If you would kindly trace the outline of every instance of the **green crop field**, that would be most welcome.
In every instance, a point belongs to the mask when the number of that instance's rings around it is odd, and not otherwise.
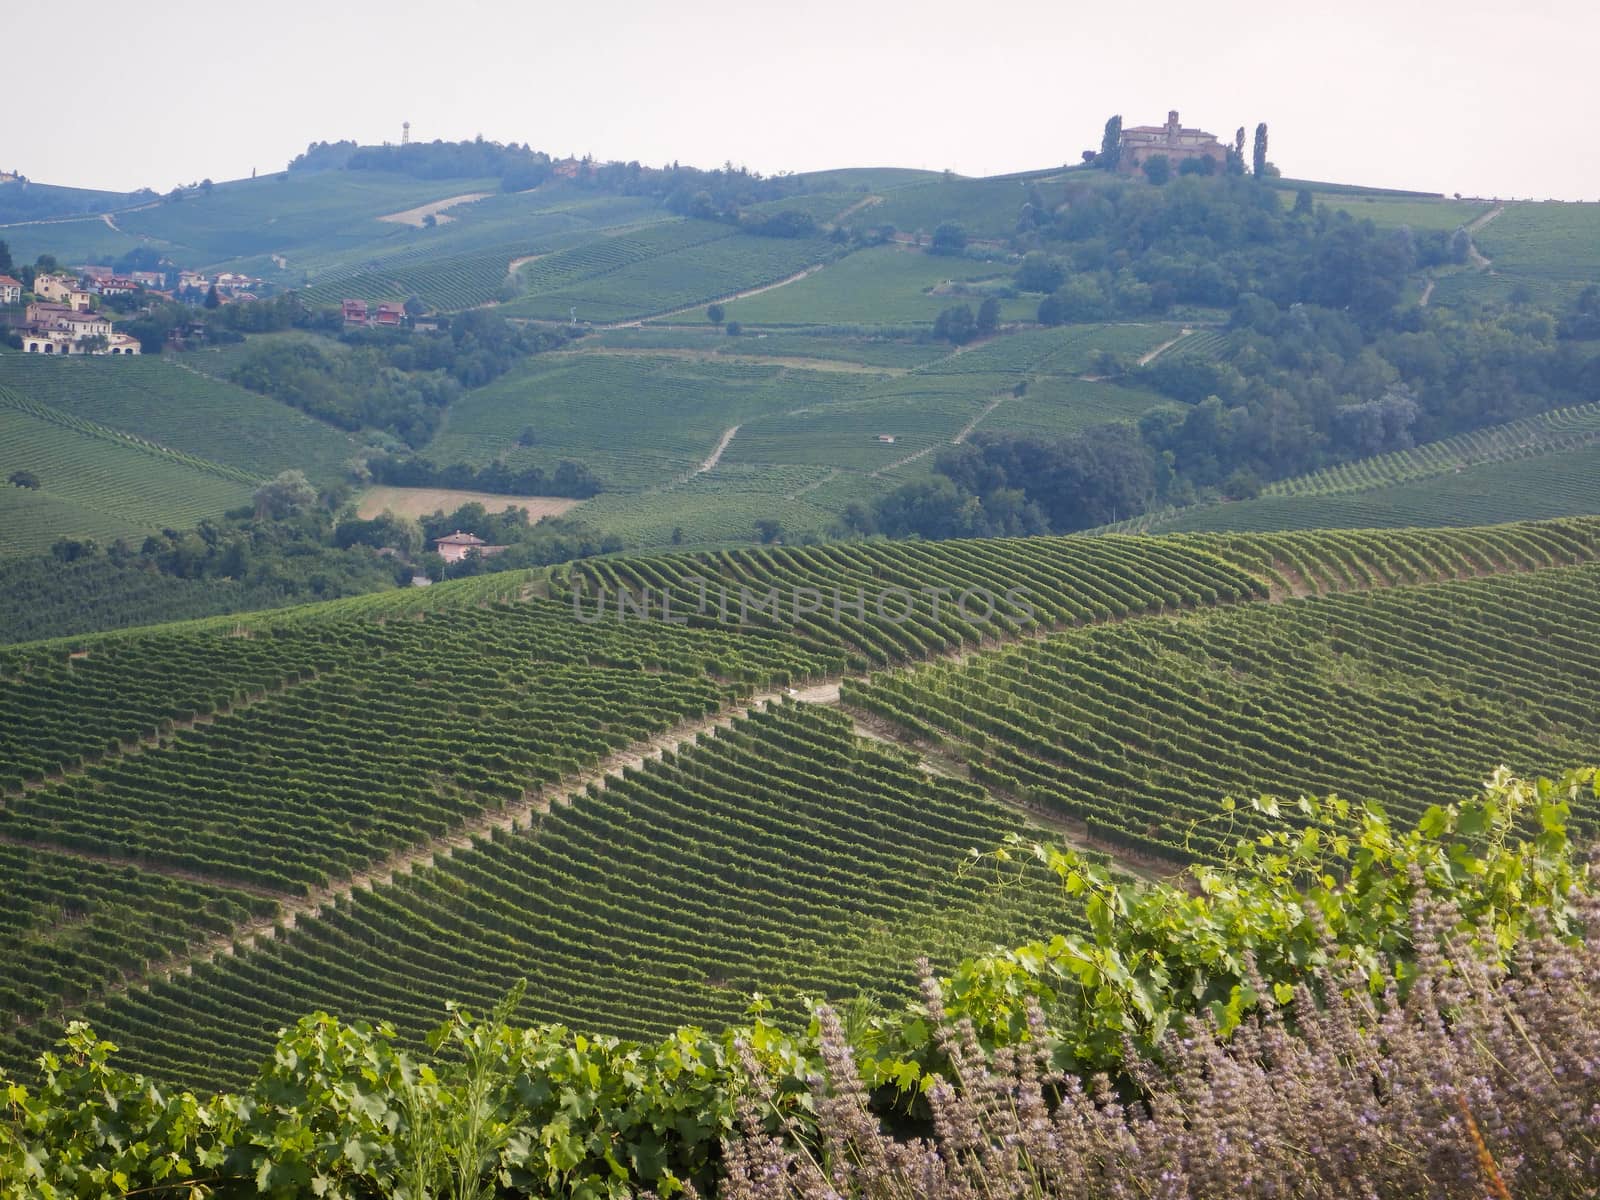
[[[1144,523],[1150,533],[1195,530],[1261,531],[1282,529],[1458,526],[1600,513],[1600,445],[1589,444],[1576,449],[1555,450],[1463,468],[1429,478],[1351,492],[1264,496],[1259,499],[1168,511]]]
[[[188,368],[188,364],[153,356],[47,359],[32,355],[4,354],[0,356],[0,388],[58,410],[263,479],[295,467],[318,481],[333,481],[359,445],[353,436],[268,398]],[[243,354],[254,348],[254,340],[238,349]],[[212,362],[211,353],[196,362]]]
[[[861,392],[876,376],[798,369],[741,362],[693,361],[671,358],[579,354],[542,356],[492,384],[468,393],[452,410],[448,425],[428,450],[439,461],[486,461],[504,453],[512,463],[552,466],[567,456],[583,461],[605,481],[608,490],[631,491],[653,486],[693,470],[712,453],[725,430],[763,415],[816,406],[826,408]],[[525,428],[534,430],[534,445],[522,448],[517,441]]]
[[[1030,182],[1012,179],[975,179],[951,177],[900,186],[884,193],[882,202],[859,210],[847,220],[850,225],[864,230],[890,224],[902,232],[931,234],[942,222],[953,221],[962,225],[970,237],[998,239],[1013,234],[1021,207],[1028,199]]]
[[[300,257],[370,243],[404,244],[423,232],[407,225],[381,221],[377,218],[457,195],[498,191],[497,180],[423,180],[377,171],[332,171],[312,173],[276,174],[216,185],[210,192],[186,193],[181,201],[165,202],[118,216],[121,229],[156,244],[182,263],[208,266],[268,254],[284,254],[293,266]]]
[[[668,759],[581,795],[525,830],[477,840],[467,851],[350,897],[257,949],[200,965],[190,977],[89,1007],[97,1028],[116,1038],[129,1060],[161,1077],[222,1086],[232,1083],[269,1049],[276,1029],[309,1007],[395,1022],[414,1040],[432,1026],[447,998],[479,1006],[501,994],[507,971],[529,975],[522,1015],[632,1035],[659,1034],[688,1019],[712,1027],[736,1017],[757,988],[794,1016],[803,996],[906,992],[911,981],[896,965],[908,954],[934,953],[944,962],[993,940],[1045,927],[1052,903],[1035,892],[990,893],[980,877],[956,873],[969,845],[994,843],[1022,822],[969,786],[931,779],[894,751],[855,740],[841,717],[806,707],[761,714]],[[58,968],[43,980],[46,993],[60,988]],[[114,909],[101,921],[121,932]]]

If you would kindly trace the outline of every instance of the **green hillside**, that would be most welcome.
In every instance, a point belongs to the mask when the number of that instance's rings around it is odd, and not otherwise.
[[[79,357],[57,360],[18,354],[0,354],[0,387],[13,394],[202,459],[232,467],[250,477],[266,478],[286,469],[300,469],[321,482],[336,479],[359,444],[350,435],[267,398],[194,370],[184,359],[143,355],[132,358]]]
[[[25,519],[6,522],[0,537],[0,554],[40,553],[58,538],[135,536],[169,527],[185,528],[249,501],[253,486],[249,476],[200,459],[175,453],[27,400],[7,390],[0,390],[0,477],[29,472],[40,482],[33,498],[8,500],[9,513]],[[5,493],[30,490],[5,486]]]
[[[49,1042],[62,1015],[84,1014],[157,1078],[211,1086],[238,1082],[285,1022],[311,1007],[394,1021],[409,1040],[431,1027],[446,998],[488,1004],[517,975],[530,980],[520,1017],[635,1035],[736,1018],[755,989],[792,1017],[806,996],[905,995],[907,958],[930,952],[941,961],[1079,919],[1038,889],[994,889],[960,864],[1037,817],[1114,852],[1130,846],[1172,864],[1216,845],[1187,830],[1220,794],[1271,786],[1401,802],[1419,773],[1463,789],[1500,760],[1537,771],[1593,753],[1600,529],[1578,521],[1451,532],[1010,540],[770,549],[601,560],[554,573],[470,580],[433,589],[0,651],[0,760],[7,764],[0,842],[0,883],[31,898],[0,927],[8,963],[0,1061],[17,1066]],[[617,614],[618,589],[672,588],[677,612],[693,614],[697,592],[712,597],[693,626]],[[828,613],[832,591],[862,594],[862,615]],[[905,619],[877,611],[888,589],[911,601]],[[490,590],[555,594],[485,607]],[[819,604],[798,615],[784,598],[814,592]],[[611,615],[594,619],[598,588],[611,589]],[[979,591],[1012,592],[987,611]],[[866,741],[849,714],[873,714]],[[750,596],[768,610],[740,620]],[[963,660],[915,665],[959,649]]]

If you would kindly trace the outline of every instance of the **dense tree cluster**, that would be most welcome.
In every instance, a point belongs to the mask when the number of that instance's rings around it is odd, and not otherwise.
[[[445,407],[465,389],[480,386],[503,374],[524,356],[565,343],[565,331],[515,326],[493,313],[475,309],[452,317],[446,329],[432,332],[357,329],[339,332],[340,346],[328,347],[309,342],[281,342],[260,347],[231,374],[234,382],[282,401],[346,429],[374,428],[392,433],[414,448],[425,444],[438,428]],[[263,316],[284,316],[292,324],[315,329],[330,324],[327,314],[311,314],[287,297]],[[248,321],[259,305],[241,306]]]

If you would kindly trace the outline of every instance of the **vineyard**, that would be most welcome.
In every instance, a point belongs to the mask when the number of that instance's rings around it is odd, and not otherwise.
[[[395,1021],[410,1039],[432,1026],[445,998],[482,1007],[518,976],[531,979],[522,1016],[633,1036],[736,1017],[756,989],[794,1016],[806,995],[903,994],[900,964],[930,950],[942,960],[1062,923],[1047,892],[992,888],[959,868],[967,854],[1024,827],[1020,803],[1106,846],[1171,857],[1214,855],[1225,830],[1190,827],[1224,793],[1310,788],[1387,801],[1421,776],[1470,787],[1482,758],[1532,771],[1593,754],[1600,619],[1600,520],[1474,530],[848,544],[603,559],[274,612],[0,650],[0,886],[24,900],[0,925],[8,966],[0,1061],[14,1067],[47,1045],[63,1010],[86,1015],[156,1077],[205,1085],[236,1083],[294,1015],[315,1008]],[[941,767],[857,735],[849,717],[814,703],[770,703],[737,717],[753,693],[836,680],[847,707],[885,736],[938,744]],[[188,968],[120,986],[168,958]],[[855,680],[846,671],[909,664],[909,669]]]
[[[132,566],[119,566],[102,557],[63,563],[51,557],[31,556],[0,559],[0,643],[32,641],[85,630],[107,630],[270,607],[284,602],[283,591],[268,586],[244,587],[231,580],[190,580]],[[37,494],[23,489],[0,488],[0,521],[8,520],[3,502],[14,494],[27,497]],[[98,538],[114,537],[123,531],[115,525],[101,531],[91,525],[85,532]],[[17,519],[47,527],[54,519],[25,514]]]
[[[959,258],[940,258],[912,248],[886,246],[857,251],[790,285],[727,304],[727,317],[750,325],[775,326],[834,325],[886,326],[930,324],[941,310],[970,298],[952,294],[933,294],[934,290],[955,282],[1008,281],[1011,271],[1001,263],[987,264]],[[1037,301],[1009,300],[1002,303],[1003,320],[1032,320]]]
[[[0,555],[39,551],[57,538],[91,536],[115,529],[118,535],[187,526],[248,502],[252,489],[235,471],[203,463],[36,404],[0,390],[0,479],[22,470],[38,477],[44,500],[63,502],[17,508],[35,518],[0,531]]]
[[[749,362],[697,361],[666,357],[575,354],[541,356],[487,386],[468,393],[453,407],[450,421],[428,452],[441,461],[487,461],[503,453],[512,464],[553,467],[563,458],[578,458],[600,476],[608,490],[633,491],[662,483],[695,469],[714,448],[725,430],[765,414],[827,405],[862,393],[875,375],[795,369]],[[517,445],[521,431],[531,426],[539,436],[530,448]]]
[[[1139,621],[1081,631],[952,665],[937,665],[844,686],[843,701],[959,758],[979,784],[1079,823],[1093,841],[1175,861],[1216,856],[1238,838],[1259,832],[1274,814],[1219,814],[1218,802],[1229,796],[1327,794],[1393,805],[1408,823],[1422,814],[1407,807],[1407,781],[1429,777],[1450,791],[1468,792],[1499,764],[1532,773],[1594,759],[1600,729],[1600,568],[1592,564],[1516,576],[1314,599],[1294,605],[1252,605],[1183,622]]]
[[[1572,282],[1592,282],[1600,277],[1600,206],[1592,204],[1512,203],[1493,221],[1484,225],[1474,237],[1483,254],[1493,260],[1495,271],[1515,276]]]
[[[1581,520],[1489,529],[1327,532],[1239,537],[1213,534],[1176,538],[1066,537],[783,547],[586,561],[555,569],[554,593],[595,610],[602,588],[610,596],[670,593],[673,610],[695,614],[709,624],[783,629],[796,644],[848,655],[854,667],[895,664],[1016,635],[1137,615],[1171,613],[1256,599],[1414,584],[1506,571],[1537,570],[1600,559],[1600,520]],[[794,596],[818,593],[818,611],[797,613]],[[779,611],[754,612],[751,601],[763,602],[776,590]],[[965,614],[954,601],[970,593]],[[860,613],[852,605],[858,593],[865,598]],[[995,597],[991,614],[982,592]]]
[[[805,996],[904,992],[911,982],[898,967],[909,954],[933,952],[946,961],[991,941],[1043,929],[1051,903],[1036,891],[991,893],[982,875],[957,874],[969,846],[992,844],[1022,823],[969,785],[929,778],[899,753],[852,738],[848,721],[812,706],[787,706],[749,717],[716,736],[583,792],[512,833],[501,833],[380,886],[350,893],[293,932],[196,966],[192,974],[91,1005],[84,1011],[138,1063],[160,1077],[218,1086],[235,1082],[269,1049],[276,1029],[312,1007],[394,1022],[414,1041],[434,1025],[445,1000],[490,1005],[512,976],[530,979],[521,1015],[631,1035],[658,1034],[687,1021],[714,1028],[738,1016],[756,989],[793,1017]],[[11,1064],[43,1042],[42,1029],[27,1026],[0,1039],[0,1059]]]
[[[1481,464],[1532,457],[1590,445],[1600,438],[1600,403],[1556,410],[1423,445],[1407,450],[1365,459],[1266,485],[1263,496],[1329,495],[1362,491],[1458,471]]]
[[[516,281],[524,294],[501,307],[506,315],[566,320],[574,311],[579,320],[600,322],[653,315],[700,304],[789,276],[836,253],[831,244],[821,239],[766,238],[740,233],[729,226],[699,221],[679,221],[605,238],[544,257],[522,268]]]
[[[1137,522],[1145,532],[1174,532],[1211,529],[1245,531],[1330,528],[1390,528],[1458,526],[1579,516],[1600,511],[1600,447],[1591,442],[1577,449],[1542,452],[1451,470],[1444,474],[1356,492],[1267,496],[1252,500],[1177,509],[1151,515]]]
[[[205,468],[241,480],[260,479],[294,467],[319,480],[336,478],[358,443],[348,435],[276,401],[152,355],[132,358],[82,357],[45,360],[38,356],[0,354],[0,396],[33,401],[61,414],[114,430],[133,441],[160,446],[171,456],[211,464]]]

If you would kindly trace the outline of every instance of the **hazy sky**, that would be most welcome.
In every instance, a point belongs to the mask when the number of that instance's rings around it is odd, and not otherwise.
[[[1482,195],[1600,200],[1600,146],[1594,137],[1596,48],[1600,46],[1600,4],[1590,0],[1357,0],[1314,4],[1277,0],[1214,0],[1210,3],[976,0],[903,3],[872,0],[556,3],[551,0],[153,0],[130,15],[125,6],[95,0],[71,22],[92,45],[90,103],[119,133],[45,119],[49,103],[24,120],[15,105],[0,137],[0,165],[42,182],[127,189],[280,169],[311,140],[396,141],[407,118],[415,139],[474,137],[522,142],[553,153],[712,166],[729,159],[766,173],[852,165],[897,165],[989,174],[1077,161],[1115,111],[1130,124],[1162,122],[1169,107],[1227,140],[1237,126],[1269,122],[1271,159],[1289,176]],[[75,73],[70,47],[59,45],[61,70]],[[112,22],[102,34],[91,12]]]

